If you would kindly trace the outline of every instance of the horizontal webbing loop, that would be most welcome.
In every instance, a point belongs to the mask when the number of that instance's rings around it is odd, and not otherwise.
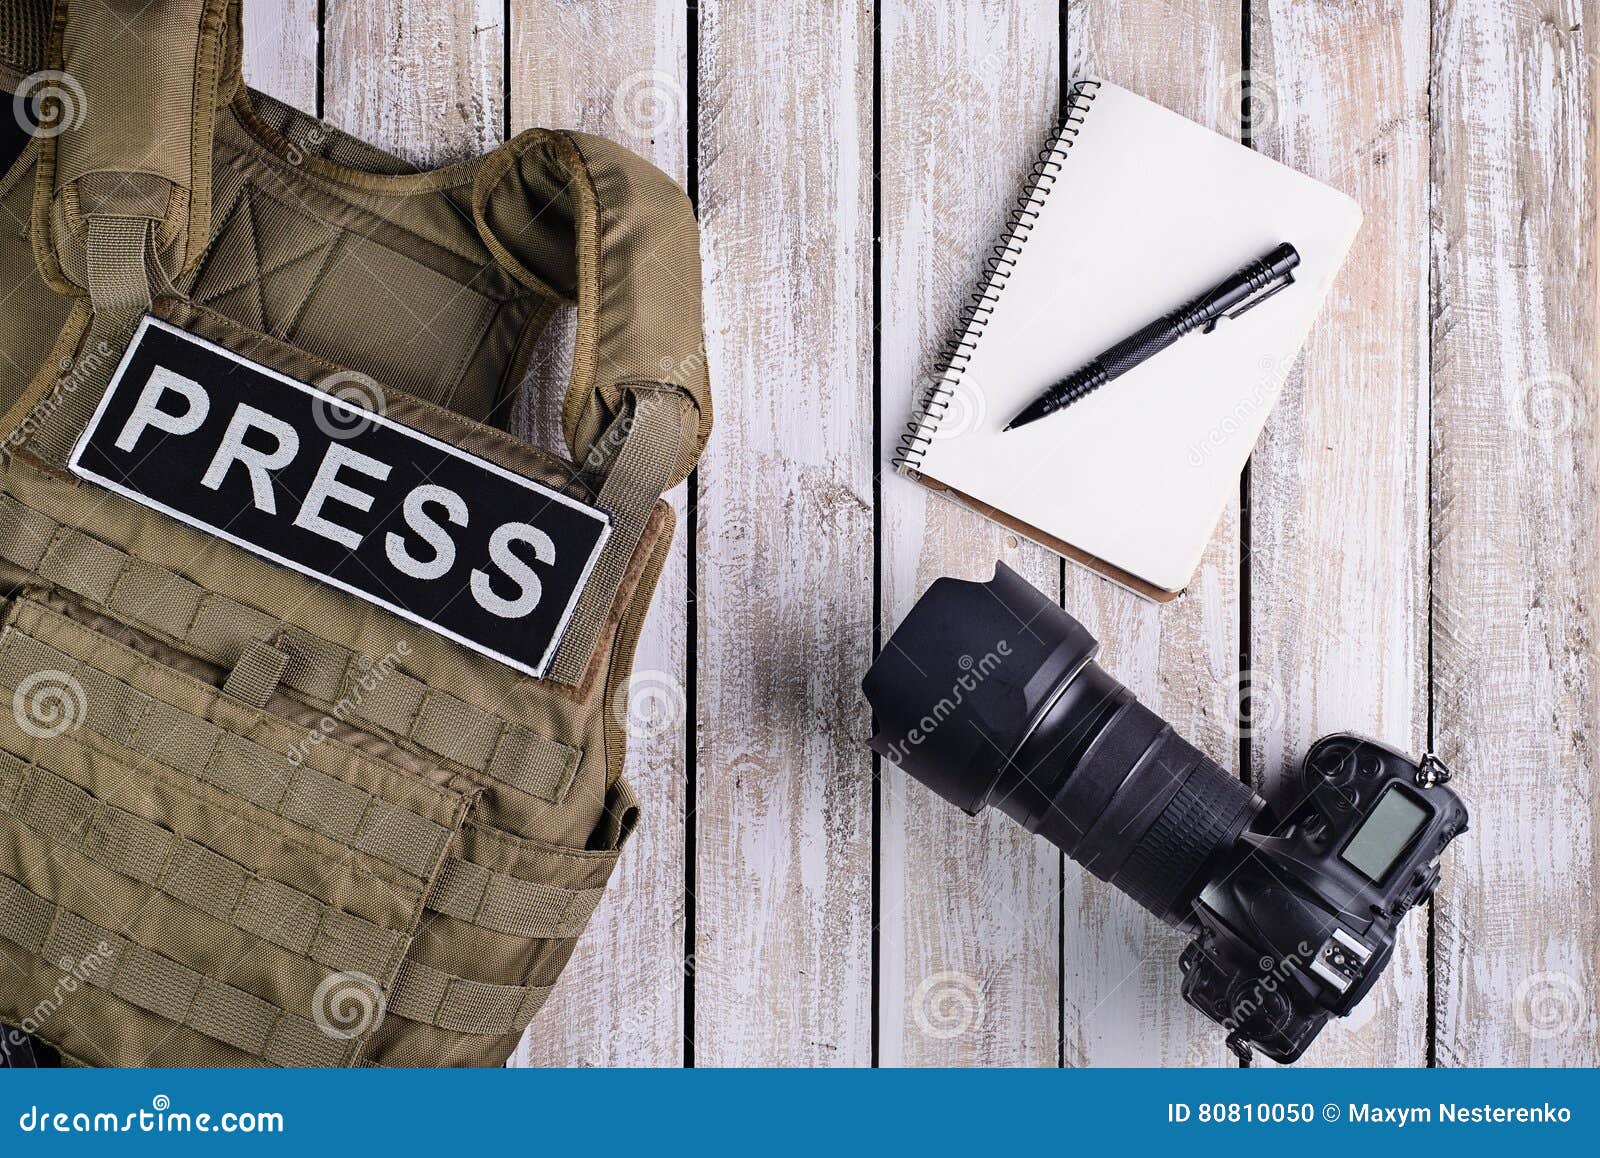
[[[58,672],[78,681],[83,690],[83,726],[186,777],[192,777],[362,853],[424,879],[432,877],[454,830],[290,757],[288,741],[280,751],[265,747],[152,695],[28,633],[31,619],[64,641],[93,635],[86,628],[46,608],[24,600],[17,609],[18,617],[0,636],[0,684],[10,692],[38,673]],[[105,637],[92,636],[97,646],[115,649],[131,668],[153,670],[158,680],[189,679]],[[418,792],[435,790],[419,783]]]
[[[464,766],[547,802],[560,803],[582,759],[580,750],[513,724],[392,667],[375,679],[373,661],[267,613],[205,589],[182,576],[59,523],[8,494],[0,493],[0,559],[32,572],[138,628],[169,638],[206,660],[232,669],[253,641],[272,639],[289,654],[281,685],[318,700],[337,704],[348,716],[413,743],[433,755]]]
[[[275,1066],[334,1066],[348,1064],[360,1048],[360,1041],[334,1038],[315,1024],[236,987],[205,976],[38,895],[11,878],[0,873],[0,937],[55,966],[67,961],[80,982],[103,989],[130,1005],[197,1032]]]
[[[140,816],[101,801],[82,788],[40,766],[0,750],[0,809],[50,843],[76,850],[85,857],[253,935],[336,971],[359,972],[378,978],[389,977],[404,949],[405,936],[334,908],[305,893],[257,874]]]
[[[488,1036],[519,1033],[532,1021],[554,986],[529,987],[497,985],[456,977],[413,960],[405,961],[385,1008],[388,1014],[459,1033]]]
[[[454,859],[447,861],[426,903],[429,909],[487,929],[519,937],[541,939],[579,937],[604,892],[604,888],[569,889],[499,873],[469,861]]]

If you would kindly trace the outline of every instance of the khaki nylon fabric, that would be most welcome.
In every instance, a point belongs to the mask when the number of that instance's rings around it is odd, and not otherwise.
[[[0,205],[28,230],[0,230],[0,278],[16,289],[0,317],[0,694],[15,710],[0,710],[0,1021],[25,1027],[82,1064],[321,1065],[501,1064],[544,1002],[601,896],[639,809],[621,774],[631,653],[674,528],[660,493],[690,471],[710,431],[711,407],[700,328],[698,235],[686,197],[649,164],[600,138],[534,129],[481,159],[426,174],[239,84],[237,5],[223,0],[63,0],[0,0],[0,86],[11,91],[54,68],[74,76],[88,97],[84,115],[30,145],[0,183]],[[613,514],[613,531],[546,679],[536,680],[382,610],[70,476],[62,465],[147,311],[301,381],[350,392],[395,420]],[[532,447],[503,431],[538,335],[558,308],[577,311],[577,346],[557,454]]]

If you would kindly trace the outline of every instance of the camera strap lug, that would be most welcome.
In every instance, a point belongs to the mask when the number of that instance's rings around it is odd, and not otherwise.
[[[1418,786],[1426,789],[1449,782],[1453,776],[1450,769],[1435,753],[1429,752],[1421,760],[1415,779]]]

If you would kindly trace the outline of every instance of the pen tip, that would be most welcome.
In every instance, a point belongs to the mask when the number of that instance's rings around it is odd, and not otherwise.
[[[1002,432],[1006,432],[1012,429],[1013,424],[1009,423],[1002,428]]]

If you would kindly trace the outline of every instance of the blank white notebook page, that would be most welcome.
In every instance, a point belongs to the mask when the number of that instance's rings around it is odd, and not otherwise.
[[[1100,85],[987,322],[968,333],[975,346],[918,468],[920,472],[1167,591],[1187,586],[1224,504],[1237,494],[1239,474],[1360,223],[1360,211],[1350,198],[1114,85]],[[1211,334],[1191,334],[1066,410],[1008,433],[1001,428],[1047,386],[1165,313],[1182,305],[1282,242],[1293,243],[1301,257],[1294,284],[1237,319],[1222,321]]]

